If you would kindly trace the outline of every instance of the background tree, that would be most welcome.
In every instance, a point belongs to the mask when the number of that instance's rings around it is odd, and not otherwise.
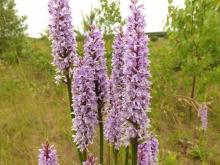
[[[120,2],[117,0],[99,0],[100,3],[100,7],[95,9],[96,16],[95,21],[98,26],[103,30],[104,34],[108,35],[113,33],[114,28],[120,25],[124,24],[124,20],[122,18],[120,10]]]
[[[13,56],[20,56],[24,47],[25,39],[25,30],[28,28],[25,24],[26,17],[17,15],[17,11],[15,9],[15,4],[14,0],[0,0],[0,59],[14,59],[18,60]]]
[[[120,6],[120,2],[117,0],[109,0],[111,1],[105,0],[99,0],[99,2],[100,6],[95,8],[91,8],[91,12],[87,15],[83,15],[81,26],[74,32],[76,32],[78,37],[83,37],[83,34],[81,33],[81,29],[83,33],[89,31],[90,29],[90,25],[92,24],[96,24],[102,31],[105,35],[105,36],[109,35],[108,36],[113,34],[114,28],[125,23],[121,15]]]
[[[212,82],[213,83],[217,82],[220,78],[220,47],[219,49],[220,41],[220,26],[219,15],[215,13],[217,13],[219,9],[218,2],[211,0],[185,0],[185,8],[178,8],[173,5],[172,0],[169,0],[169,5],[168,10],[169,14],[167,19],[166,30],[168,34],[169,50],[168,58],[170,62],[168,68],[170,69],[169,73],[174,71],[180,73],[177,75],[184,77],[188,80],[185,85],[191,88],[187,95],[191,98],[197,98],[203,100],[207,99],[203,95],[206,89],[208,83]],[[191,116],[189,113],[189,117]]]

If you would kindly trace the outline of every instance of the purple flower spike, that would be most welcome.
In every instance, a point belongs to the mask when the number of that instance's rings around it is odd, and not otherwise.
[[[91,32],[86,34],[86,40],[84,46],[85,55],[86,57],[90,57],[92,58],[92,62],[91,65],[94,70],[95,86],[95,90],[96,94],[98,101],[97,99],[99,110],[101,107],[102,111],[108,101],[109,101],[108,81],[107,70],[106,66],[106,62],[104,53],[105,51],[104,47],[104,42],[100,30],[93,25],[91,27]]]
[[[206,131],[207,130],[208,120],[208,106],[206,104],[202,104],[199,106],[199,110],[198,115],[200,117],[202,125],[202,130]]]
[[[132,5],[130,7],[131,15],[128,19],[127,28],[125,35],[125,65],[124,69],[126,89],[125,90],[124,99],[125,101],[123,111],[124,109],[124,115],[127,121],[126,136],[127,142],[132,138],[138,137],[139,138],[144,138],[147,134],[147,129],[150,125],[150,121],[146,113],[146,110],[149,111],[150,101],[150,84],[149,80],[150,76],[149,68],[148,49],[147,45],[149,40],[147,35],[145,35],[145,18],[142,13],[143,5],[136,7],[136,1],[132,1]]]
[[[95,165],[96,163],[97,158],[93,156],[89,156],[87,161],[83,162],[83,165]]]
[[[116,35],[113,45],[113,49],[112,66],[112,81],[113,85],[112,86],[113,94],[115,98],[115,100],[117,100],[119,105],[121,106],[122,105],[123,95],[125,89],[124,80],[124,75],[123,71],[124,65],[124,55],[125,51],[124,46],[124,36],[122,28],[120,28],[120,30]],[[122,107],[119,108],[122,109]]]
[[[153,162],[152,158],[151,145],[148,140],[146,143],[142,144],[141,143],[138,147],[138,165],[150,165],[152,164],[149,164]]]
[[[108,115],[107,119],[104,126],[104,132],[105,136],[110,143],[114,145],[115,149],[119,149],[123,142],[122,139],[123,135],[123,131],[122,129],[124,122],[122,115],[122,111],[120,109],[120,104],[116,100],[114,97],[112,90],[112,81],[110,81],[110,104],[110,111]]]
[[[138,165],[154,165],[158,164],[158,150],[159,150],[158,148],[159,144],[157,139],[154,137],[148,140],[143,144],[140,144],[138,147]]]
[[[49,143],[47,142],[43,144],[42,143],[42,148],[38,150],[40,151],[39,156],[39,161],[38,165],[59,165],[57,157],[56,151],[53,145],[49,145]]]
[[[71,10],[69,6],[69,0],[49,0],[49,1],[48,5],[50,18],[49,23],[49,27],[50,37],[52,41],[52,45],[53,63],[57,68],[58,72],[62,73],[72,66],[77,59],[76,50],[76,43],[75,38],[73,32],[73,27],[71,23],[72,22],[71,11]]]
[[[74,96],[73,101],[73,106],[75,117],[73,120],[73,129],[76,133],[73,137],[80,151],[84,151],[87,150],[88,144],[92,144],[95,131],[95,128],[98,122],[97,117],[97,100],[96,95],[94,91],[95,90],[94,79],[94,70],[90,67],[91,59],[87,57],[80,61],[78,65],[75,69],[73,77],[74,79],[72,85],[72,92]]]
[[[151,140],[151,145],[152,155],[152,159],[155,164],[157,164],[158,160],[159,148],[159,143],[157,138],[156,137],[152,137]]]
[[[119,149],[122,144],[122,142],[123,130],[122,130],[124,122],[122,114],[122,106],[124,87],[124,77],[123,73],[124,61],[124,41],[123,43],[124,35],[122,29],[120,29],[120,30],[116,35],[113,46],[112,70],[112,80],[110,80],[110,108],[111,106],[107,119],[105,123],[105,136],[108,140],[110,143],[114,145],[115,149]]]

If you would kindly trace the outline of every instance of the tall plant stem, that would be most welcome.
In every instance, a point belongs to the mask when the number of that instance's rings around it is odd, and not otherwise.
[[[104,149],[104,143],[103,128],[102,114],[101,109],[102,109],[99,105],[98,110],[98,115],[99,123],[99,127],[100,135],[99,133],[100,137],[100,149],[99,154],[100,154],[99,158],[100,160],[100,164],[103,164],[103,155],[104,151],[103,153]]]
[[[118,156],[119,150],[118,150],[113,147],[114,159],[114,164],[117,165],[118,165]]]
[[[108,151],[107,155],[107,159],[106,160],[108,165],[111,165],[111,145],[109,144],[106,146],[108,147],[107,150]]]
[[[83,153],[83,162],[87,160],[87,151],[83,151],[82,155]],[[82,163],[82,162],[81,161],[81,163]]]
[[[196,76],[193,76],[192,86],[191,91],[190,97],[193,99],[195,95],[195,91],[196,81]],[[188,117],[188,122],[190,123],[192,116],[192,111],[191,113],[192,109],[192,106],[189,107],[189,111],[188,114],[189,112]]]
[[[128,145],[125,149],[125,165],[128,165],[129,153],[129,147]]]
[[[137,153],[138,145],[138,141],[137,136],[135,139],[134,137],[131,141],[132,153],[132,165],[137,165]]]
[[[71,113],[71,117],[72,121],[74,118],[73,107],[72,106],[73,102],[72,97],[72,91],[71,90],[72,88],[71,83],[72,85],[71,79],[69,75],[66,75],[67,84],[66,82],[67,86],[67,88],[69,100],[69,106]],[[83,156],[82,152],[79,151],[81,150],[77,149],[78,154],[81,164],[83,161]]]
[[[73,103],[72,97],[72,93],[71,89],[72,91],[71,83],[72,85],[71,81],[71,77],[70,79],[69,75],[66,76],[67,83],[67,87],[69,100],[69,106],[71,114],[71,118],[74,119],[74,114],[72,105]]]

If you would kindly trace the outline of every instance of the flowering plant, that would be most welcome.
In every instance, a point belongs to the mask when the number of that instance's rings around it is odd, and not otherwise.
[[[145,18],[143,14],[143,5],[137,5],[137,0],[131,0],[130,10],[125,33],[122,26],[116,33],[113,45],[112,70],[111,78],[108,77],[105,56],[105,44],[100,30],[95,25],[91,25],[89,31],[85,33],[84,53],[84,57],[78,57],[76,51],[76,42],[73,31],[72,20],[69,4],[69,0],[50,0],[49,4],[50,24],[49,22],[50,35],[52,42],[52,46],[53,64],[56,66],[58,74],[64,75],[66,84],[68,88],[73,127],[73,140],[77,146],[80,160],[82,165],[95,165],[96,158],[93,156],[87,156],[91,151],[88,146],[92,144],[96,131],[96,126],[99,126],[99,163],[104,165],[104,135],[109,143],[113,145],[115,165],[118,165],[118,154],[123,147],[126,147],[126,155],[129,155],[129,149],[131,146],[132,165],[153,165],[157,164],[158,146],[158,141],[154,136],[149,139],[150,133],[149,129],[150,125],[150,121],[148,114],[150,107],[150,73],[149,68],[150,62],[148,58],[148,37],[145,33]],[[126,156],[125,165],[130,157]],[[55,153],[52,147],[50,152]],[[53,162],[56,165],[57,160]],[[40,157],[45,154],[41,153]]]

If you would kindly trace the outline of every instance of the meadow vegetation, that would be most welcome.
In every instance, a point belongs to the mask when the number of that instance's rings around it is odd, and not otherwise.
[[[167,29],[167,36],[162,36],[155,34],[150,35],[150,55],[151,65],[150,69],[152,76],[152,93],[151,111],[150,115],[152,128],[159,140],[160,145],[159,164],[164,165],[220,165],[220,114],[220,60],[219,47],[220,33],[219,29],[220,25],[217,21],[220,11],[220,3],[216,0],[216,12],[208,11],[207,17],[199,13],[198,20],[202,20],[204,16],[205,23],[198,22],[198,26],[192,25],[187,26],[195,31],[189,34],[184,31],[178,30],[179,33],[174,33],[172,28]],[[72,136],[71,128],[72,126],[68,102],[68,98],[66,86],[61,84],[55,84],[54,77],[55,73],[54,68],[51,64],[52,60],[50,42],[46,36],[36,39],[22,36],[23,43],[21,51],[15,47],[4,46],[7,50],[1,48],[4,42],[0,35],[0,131],[0,165],[31,165],[37,164],[39,149],[42,142],[47,139],[56,146],[60,165],[79,164]],[[205,102],[209,105],[208,118],[208,128],[205,133],[201,128],[201,123],[196,111],[192,106],[190,99],[199,102]],[[184,22],[189,20],[187,11],[179,11],[170,5],[170,18],[178,20],[173,24],[168,24],[180,30]],[[106,48],[106,55],[109,74],[111,73],[111,57],[113,36],[105,36]],[[105,154],[107,158],[105,164],[109,165],[113,163],[110,155],[111,146],[106,144]],[[83,56],[83,36],[77,38],[78,48],[78,54]],[[98,139],[98,135],[96,135],[94,144],[90,148],[93,152],[93,154],[98,155],[98,147],[96,146]],[[194,93],[192,98],[192,80],[196,74],[196,83]],[[211,23],[212,32],[208,32],[208,23]],[[192,52],[197,48],[199,53],[194,56]],[[197,31],[200,24],[204,25],[201,31]],[[119,154],[119,160],[124,160],[123,154]],[[7,43],[17,43],[17,38]],[[174,17],[180,13],[180,18]],[[192,46],[196,42],[200,45]],[[192,7],[187,9],[191,11]],[[200,6],[199,2],[196,6]]]
[[[65,86],[55,84],[53,67],[50,64],[51,59],[50,52],[49,41],[45,39],[29,39],[31,48],[33,49],[31,54],[27,55],[27,59],[21,59],[19,63],[11,65],[2,60],[0,70],[1,77],[0,80],[0,105],[1,109],[0,114],[1,118],[0,123],[1,128],[0,145],[0,164],[5,165],[16,164],[21,165],[37,164],[38,150],[41,142],[47,139],[56,145],[58,152],[60,163],[66,165],[76,163],[77,157],[72,140],[71,125],[71,120],[68,107],[68,98]],[[167,69],[164,67],[166,52],[163,47],[167,42],[165,38],[160,38],[156,41],[150,43],[151,56],[152,88],[152,112],[150,113],[152,120],[152,127],[158,136],[160,143],[160,164],[170,165],[183,164],[210,164],[217,165],[220,161],[219,155],[220,153],[220,132],[219,128],[220,114],[220,102],[219,85],[208,85],[206,95],[210,96],[211,106],[209,116],[208,130],[204,135],[200,129],[200,121],[195,110],[193,119],[189,126],[186,119],[189,105],[179,99],[176,94],[186,96],[190,88],[190,84],[186,85],[187,79],[182,76],[175,73],[175,83],[179,85],[174,87],[168,82],[164,80],[168,76],[164,73]],[[98,153],[98,149],[93,153]],[[91,146],[92,149],[96,146]],[[106,152],[107,155],[109,148]]]

